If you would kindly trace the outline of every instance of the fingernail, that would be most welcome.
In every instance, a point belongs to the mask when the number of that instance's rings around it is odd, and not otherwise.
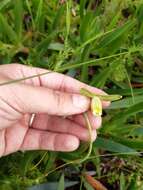
[[[96,130],[92,131],[92,141],[95,141],[97,136]]]
[[[111,103],[108,101],[103,101],[102,103],[104,108],[105,108],[109,107]]]
[[[67,140],[66,138],[65,140],[65,144],[64,142],[65,147],[65,151],[73,151],[77,149],[79,145],[79,139],[77,137],[73,136],[68,136]]]
[[[94,120],[96,128],[96,129],[100,128],[102,123],[102,120],[100,116],[96,117],[95,118],[95,122]]]
[[[83,108],[87,108],[89,103],[88,97],[87,99],[86,97],[79,95],[73,95],[73,104],[75,107],[83,109]]]

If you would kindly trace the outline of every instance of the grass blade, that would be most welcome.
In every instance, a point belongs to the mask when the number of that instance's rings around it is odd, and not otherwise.
[[[114,140],[112,140],[104,138],[98,137],[96,141],[93,143],[93,147],[94,147],[102,149],[113,152],[122,153],[129,153],[137,151],[135,150],[132,148],[131,148],[129,144],[127,145],[123,145],[122,142],[116,141],[116,139]]]
[[[113,43],[117,38],[122,37],[123,34],[127,34],[125,33],[130,30],[135,24],[136,23],[135,20],[132,21],[130,20],[127,22],[122,26],[118,28],[114,31],[108,34],[100,41],[99,45],[97,45],[96,49],[101,49],[102,47],[102,49],[108,46],[109,46],[109,44]]]
[[[128,108],[135,104],[137,104],[143,102],[143,95],[136,95],[138,96],[134,96],[134,103],[133,105],[132,97],[125,98],[122,100],[117,101],[112,103],[108,109],[115,109]]]
[[[64,190],[65,189],[64,186],[65,186],[64,183],[64,174],[62,174],[59,182],[57,190]]]
[[[0,13],[0,25],[2,28],[3,34],[4,32],[7,36],[10,42],[17,43],[18,42],[17,35],[16,33],[8,23],[6,19],[3,14]]]
[[[22,34],[23,19],[23,1],[19,0],[17,0],[13,3],[15,4],[14,11],[14,17],[15,17],[14,21],[15,27],[15,31],[17,34],[19,41],[21,40]]]
[[[12,1],[10,0],[3,0],[0,4],[0,11],[10,2]]]
[[[39,3],[37,7],[39,7],[37,9],[37,13],[35,19],[35,25],[38,31],[39,30],[40,32],[40,25],[42,21],[41,20],[42,13],[43,7],[43,0],[39,0]]]
[[[87,0],[80,0],[80,17],[83,18],[85,10],[85,5]]]

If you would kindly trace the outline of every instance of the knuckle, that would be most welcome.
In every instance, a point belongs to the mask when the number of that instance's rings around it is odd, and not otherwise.
[[[59,151],[59,146],[58,148],[59,144],[58,139],[59,135],[58,134],[54,134],[53,139],[53,150],[55,151]]]
[[[53,91],[53,97],[55,104],[55,109],[56,115],[69,115],[72,109],[72,95],[70,95],[56,91]]]
[[[53,91],[53,95],[56,107],[58,110],[61,109],[64,103],[63,98],[61,94],[62,93],[56,92],[58,91]]]

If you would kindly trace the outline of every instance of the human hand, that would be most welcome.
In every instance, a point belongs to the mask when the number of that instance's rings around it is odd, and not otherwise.
[[[93,116],[89,109],[90,103],[89,99],[79,94],[80,89],[84,87],[96,93],[103,94],[104,92],[99,89],[91,87],[72,78],[59,73],[51,72],[49,74],[29,79],[16,83],[0,86],[0,156],[3,156],[19,150],[30,150],[39,149],[59,151],[72,151],[78,148],[81,139],[85,141],[89,140],[89,136],[84,119],[82,115],[83,112],[88,111],[88,116],[93,127],[92,132],[92,139],[95,140],[96,136],[96,129],[100,127],[101,123],[101,117],[97,117]],[[0,66],[0,83],[42,73],[47,71],[43,69],[30,67],[18,64],[11,64],[9,65],[4,65]],[[30,126],[30,120],[33,113],[36,114],[32,123]],[[107,107],[110,102],[102,102],[103,107]]]

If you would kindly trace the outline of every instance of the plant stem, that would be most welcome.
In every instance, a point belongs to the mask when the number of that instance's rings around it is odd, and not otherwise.
[[[46,177],[50,174],[68,165],[73,164],[80,164],[84,162],[88,159],[89,159],[89,158],[91,154],[93,142],[92,144],[92,127],[89,120],[87,113],[83,113],[83,115],[85,119],[87,126],[89,134],[89,140],[90,138],[89,143],[89,148],[87,153],[85,157],[80,159],[81,158],[71,161],[70,161],[57,167],[54,169],[46,173],[42,176],[37,179],[38,180],[42,179],[42,178]]]
[[[123,97],[120,95],[102,95],[91,92],[88,90],[84,88],[81,88],[80,93],[81,94],[90,98],[93,98],[95,96],[99,97],[101,100],[108,101],[115,101],[120,99]]]
[[[0,83],[0,86],[8,85],[11,84],[23,81],[29,79],[36,77],[45,76],[43,75],[49,74],[54,72],[52,71],[46,71],[48,72],[44,72],[39,74],[32,75],[27,77],[23,77],[18,79],[8,81]]]

